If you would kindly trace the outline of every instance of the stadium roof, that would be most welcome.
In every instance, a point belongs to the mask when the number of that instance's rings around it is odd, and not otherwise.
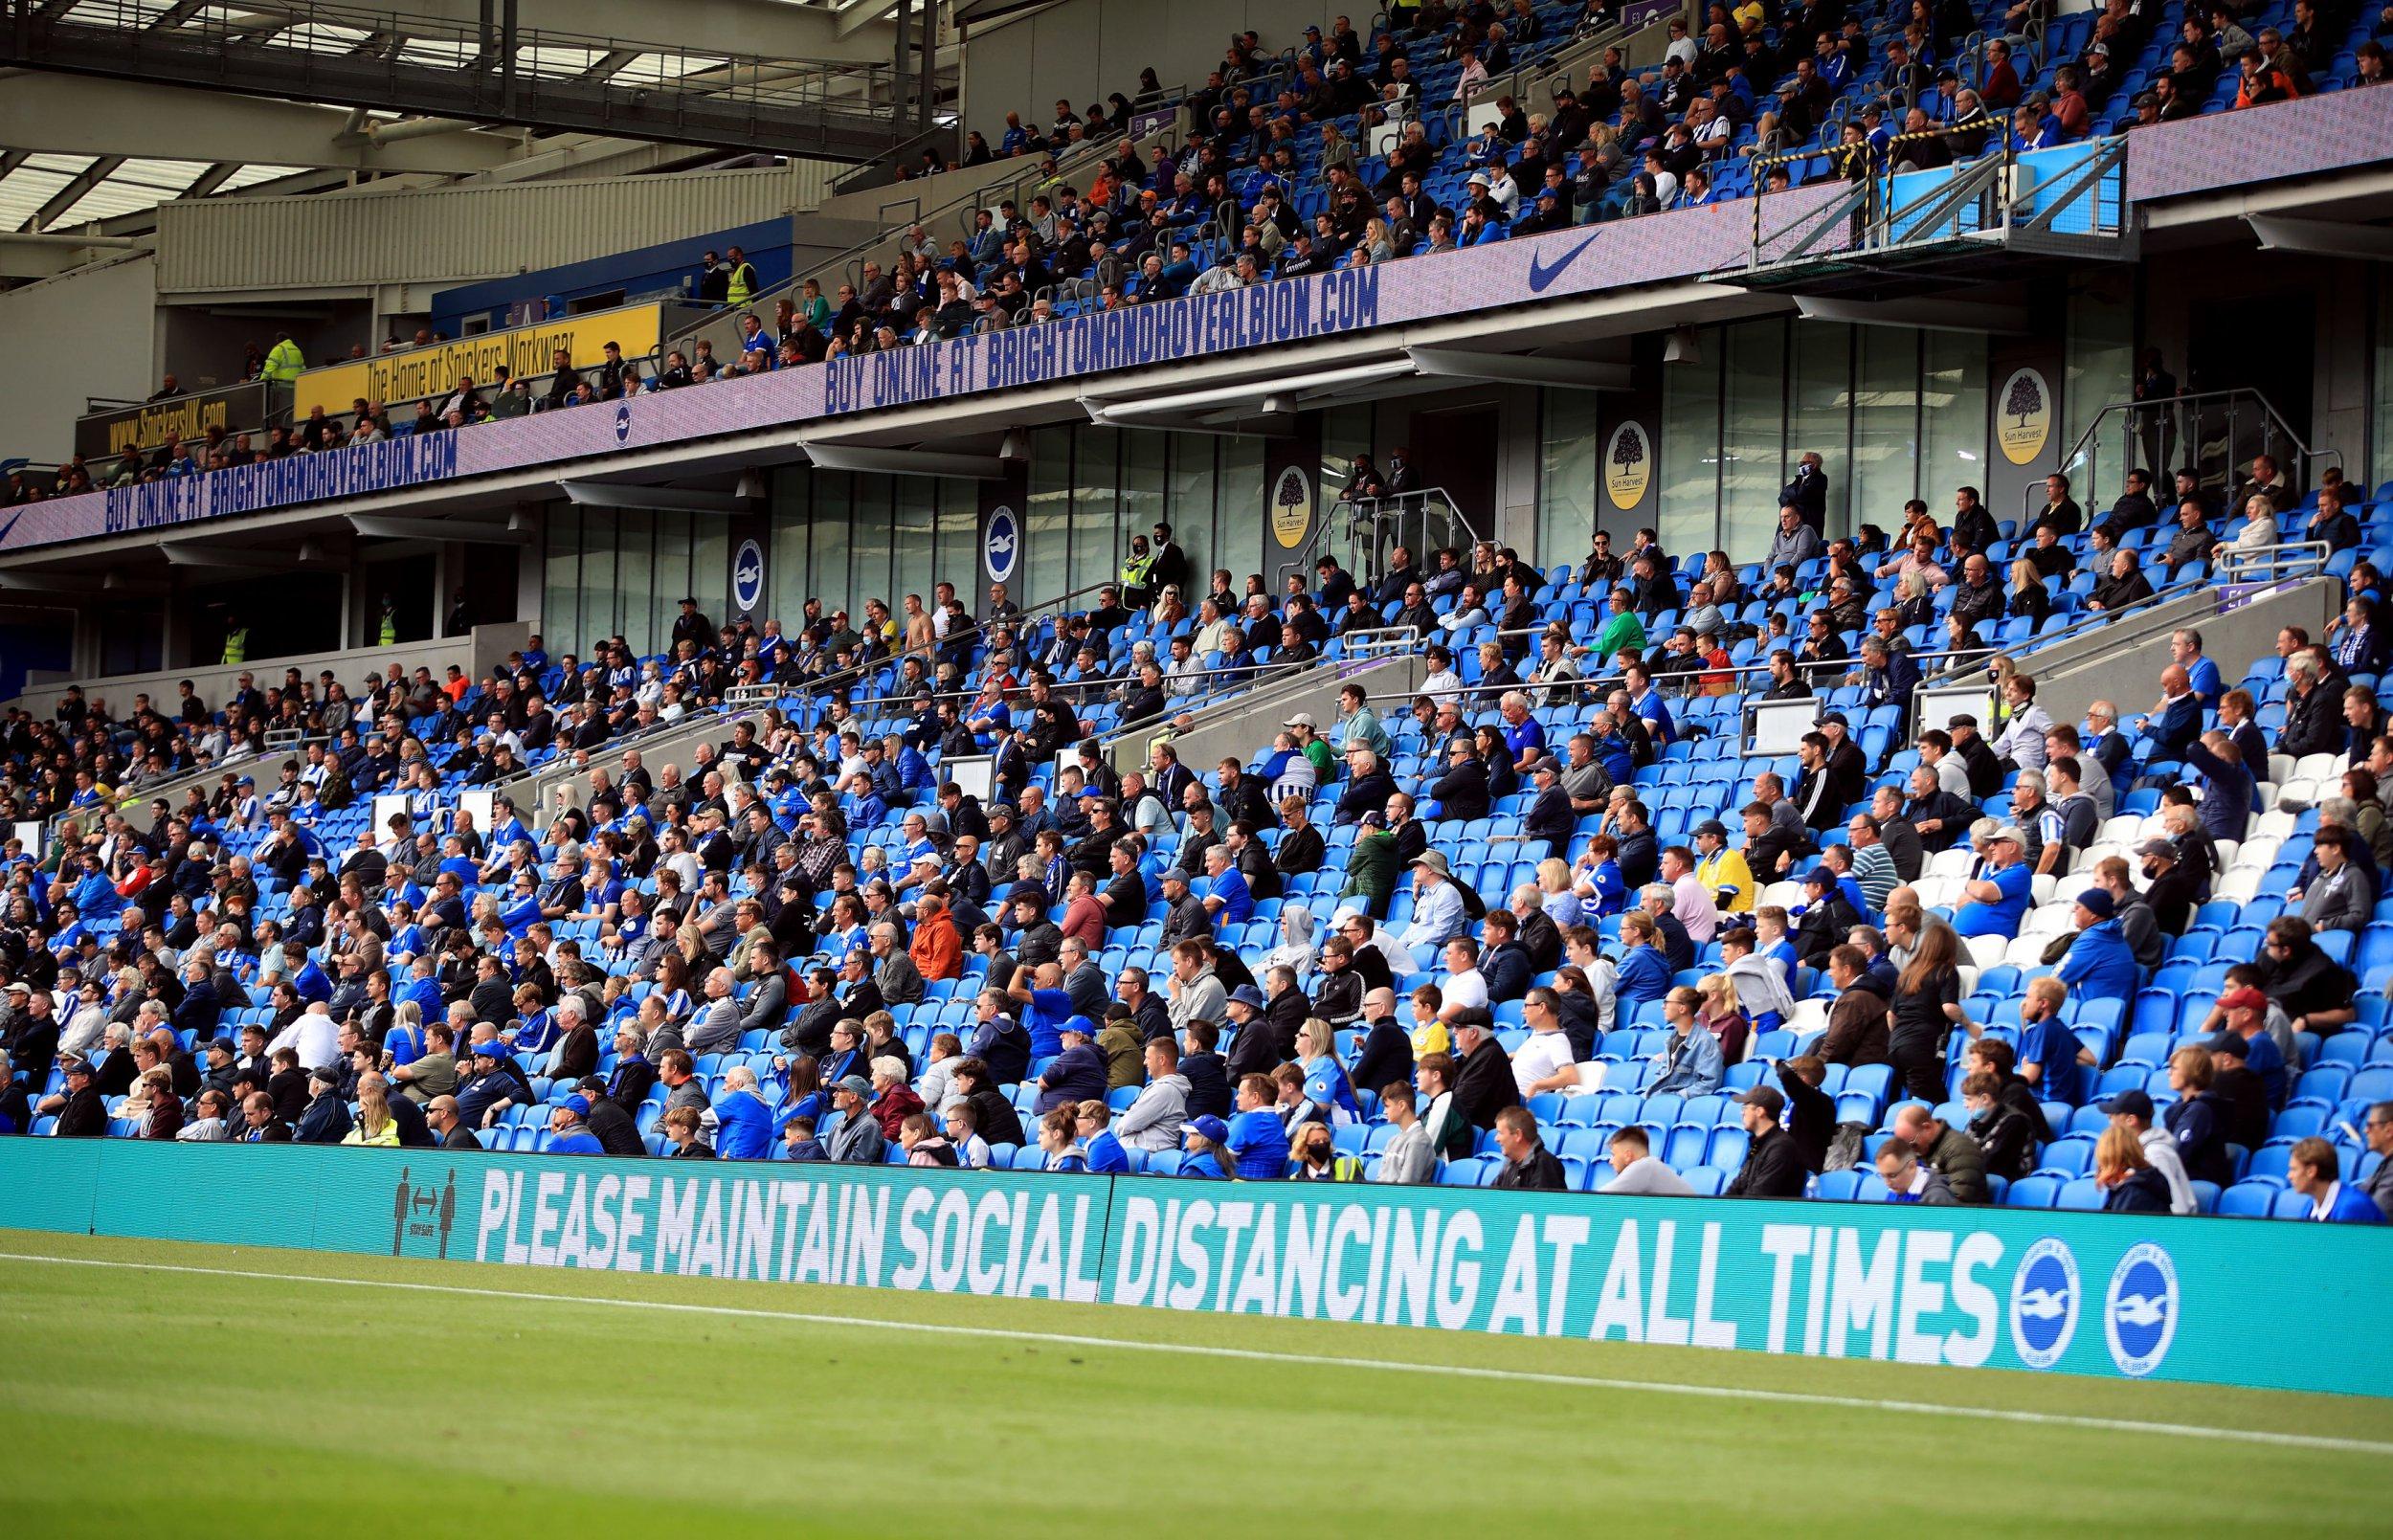
[[[702,16],[696,0],[654,11],[597,0],[522,0],[522,28],[556,35],[569,29],[591,47],[524,46],[517,53],[518,69],[527,74],[663,87],[716,88],[701,77],[725,65],[727,54],[704,51],[719,36],[748,54],[770,53],[836,73],[862,67],[869,60],[886,66],[897,0],[714,0]],[[123,119],[114,111],[67,116],[66,142],[0,149],[0,233],[43,234],[142,212],[165,201],[239,191],[326,163],[321,155],[283,163],[253,158],[172,159],[139,153],[87,153],[76,143],[101,134],[90,118]],[[476,51],[455,29],[479,11],[479,0],[417,0],[220,4],[212,0],[35,0],[36,15],[132,29],[235,29],[249,42],[325,55],[373,54],[419,64],[467,66]],[[522,130],[483,131],[458,123],[453,139],[476,146],[475,162],[520,154],[528,138]],[[433,132],[436,122],[351,111],[340,139],[364,144],[402,123]],[[161,94],[204,145],[208,100],[169,85],[145,88]],[[50,75],[48,81],[73,80],[77,89],[106,90],[109,83]],[[410,36],[412,20],[449,36]],[[606,46],[627,32],[633,40]],[[22,126],[10,139],[25,144]]]

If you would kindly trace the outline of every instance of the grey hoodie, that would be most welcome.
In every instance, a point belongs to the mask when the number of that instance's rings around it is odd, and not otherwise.
[[[1184,1076],[1174,1072],[1151,1081],[1116,1121],[1113,1131],[1122,1144],[1128,1148],[1151,1151],[1173,1149],[1181,1146],[1189,1082]]]

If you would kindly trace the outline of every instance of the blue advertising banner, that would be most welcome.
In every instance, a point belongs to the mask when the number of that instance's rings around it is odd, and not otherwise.
[[[1482,1190],[1246,1184],[769,1163],[696,1164],[406,1150],[18,1140],[0,1143],[0,1226],[617,1272],[846,1285],[1914,1363],[2380,1395],[2393,1383],[2393,1321],[2382,1307],[2393,1229],[2013,1210],[1502,1194]],[[2272,1274],[2303,1280],[2300,1310],[2253,1309],[2249,1279],[2263,1255]]]

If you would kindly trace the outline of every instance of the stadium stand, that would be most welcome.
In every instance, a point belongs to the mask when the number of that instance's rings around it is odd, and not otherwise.
[[[960,166],[1021,157],[1040,166],[1028,200],[968,205],[946,240],[918,221],[872,245],[878,258],[767,291],[735,248],[694,258],[691,295],[739,312],[736,329],[669,339],[650,356],[478,382],[464,377],[404,413],[378,399],[250,435],[223,431],[94,466],[78,454],[49,478],[12,474],[0,506],[668,390],[1196,293],[1476,246],[1523,234],[1733,200],[1823,177],[1853,182],[2056,148],[2151,124],[2381,82],[2380,18],[2275,4],[2243,11],[2225,64],[2209,19],[2124,3],[2056,18],[2036,6],[1829,4],[1789,7],[1774,25],[1761,6],[1709,5],[1700,29],[1673,16],[1662,59],[1631,69],[1621,47],[1637,34],[1608,3],[1463,6],[1423,5],[1360,33],[1346,23],[1272,53],[1247,32],[1200,88],[1177,99],[1146,71],[1137,90],[1076,110],[1059,100],[1044,129],[1011,112],[1001,129],[971,131]],[[1140,144],[1126,136],[1137,116],[1176,105],[1187,129]],[[1056,159],[1119,136],[1078,186]],[[267,377],[268,352],[253,344],[237,377]],[[446,341],[427,328],[410,346]]]
[[[1832,614],[1931,572],[1927,608],[1949,618],[2022,535],[1963,511],[1766,571],[1653,547],[1541,572],[1487,545],[1424,588],[1401,561],[1377,583],[1375,619],[1443,636],[1420,690],[1352,706],[1332,733],[1301,717],[1241,765],[1182,766],[1161,735],[1145,769],[1117,775],[1096,743],[1129,716],[1167,725],[1151,644],[1200,631],[1197,618],[1118,602],[1050,617],[916,612],[717,628],[687,605],[670,657],[522,653],[486,680],[385,673],[126,713],[75,699],[50,724],[11,711],[9,814],[65,815],[49,862],[13,864],[6,929],[12,1119],[36,1133],[243,1137],[232,1097],[262,1138],[474,1138],[495,1148],[566,1150],[609,1098],[645,1149],[713,1140],[727,1152],[1207,1174],[1277,1175],[1292,1138],[1315,1173],[1601,1188],[1651,1152],[1637,1189],[1883,1198],[1882,1173],[1927,1199],[2120,1208],[2159,1193],[2180,1211],[2306,1216],[2322,1149],[2374,1193],[2393,1132],[2393,913],[2376,892],[2385,859],[2377,569],[2346,563],[2351,618],[2324,639],[2292,636],[2231,688],[2184,632],[2141,731],[2106,703],[2074,727],[2044,718],[2027,673],[2012,673],[2004,720],[1900,734],[1921,667],[1988,656],[1967,626]],[[775,703],[683,765],[599,767],[617,735],[662,709],[735,717],[742,681]],[[461,794],[559,752],[592,767],[587,792],[537,832],[503,799],[478,827]],[[1353,583],[1332,569],[1316,591],[1251,610],[1290,670],[1344,648],[1319,618]],[[2078,563],[2104,535],[2067,532],[2048,576],[2020,575],[2058,629],[2098,588]],[[1792,758],[1743,755],[1746,705],[1795,698],[1820,713]],[[2332,481],[2309,509],[2257,489],[2258,516],[2289,543],[2343,516]],[[184,766],[209,771],[144,833],[112,808]],[[386,1074],[430,1104],[434,1123],[382,1121]],[[2036,643],[1995,597],[2006,661],[2032,668]],[[2364,508],[2363,539],[2393,542],[2393,487]],[[1217,616],[1204,665],[1221,667],[1245,645]],[[280,726],[309,739],[303,761],[255,749]],[[1763,642],[1816,615],[1833,629],[1791,649]],[[962,761],[993,770],[985,797],[945,777]],[[386,792],[405,800],[387,830],[371,815]],[[2317,711],[2329,743],[2293,742]]]
[[[1917,498],[1828,539],[1815,463],[1782,489],[1777,525],[1740,549],[1667,552],[1650,524],[1565,566],[1492,539],[1410,549],[1369,522],[1406,492],[1357,457],[1338,506],[1381,534],[1286,584],[1195,569],[1162,524],[1123,552],[1119,578],[1031,600],[960,573],[920,594],[715,624],[693,595],[652,654],[616,636],[540,634],[481,676],[399,656],[351,683],[302,661],[169,703],[64,692],[51,711],[8,710],[0,814],[44,836],[8,842],[0,1126],[39,1135],[468,1146],[498,1149],[1968,1204],[2299,1218],[2393,1216],[2393,828],[2387,597],[2393,502],[2321,456],[2242,455],[2229,435],[2221,477],[2192,468],[2166,493],[2140,468],[2005,518],[1964,486],[1944,517]],[[1124,158],[852,286],[814,284],[737,355],[559,370],[526,412],[1695,205],[1824,175],[1858,182],[2377,81],[2379,17],[2257,7],[2224,39],[2175,7],[2052,17],[2032,5],[1715,7],[1646,68],[1621,63],[1610,7],[1511,3],[1414,12],[1240,62],[1196,92],[1171,159]],[[2283,629],[2268,654],[2214,658],[2187,614],[2229,615],[2258,590],[2334,593],[2331,626]],[[2039,692],[2140,625],[2161,637],[2074,722],[2054,721]],[[281,435],[269,456],[504,416],[471,391],[416,418]],[[180,449],[61,473],[60,491],[201,473],[241,451]],[[1339,681],[1340,716],[1271,709],[1280,687]],[[1053,148],[1014,121],[966,160]],[[1975,687],[1985,712],[1925,708]]]

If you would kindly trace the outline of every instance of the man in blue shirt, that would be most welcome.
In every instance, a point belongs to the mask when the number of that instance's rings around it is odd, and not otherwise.
[[[585,1097],[575,1093],[551,1110],[550,1139],[546,1152],[553,1154],[597,1155],[605,1153],[603,1148],[585,1123],[591,1105]]]
[[[1547,742],[1542,726],[1532,713],[1527,695],[1517,691],[1506,693],[1500,710],[1503,721],[1502,734],[1516,772],[1526,776],[1535,761],[1548,755]]]
[[[1954,913],[1954,928],[1958,936],[1998,935],[2007,938],[2015,935],[2031,895],[2032,875],[2024,860],[2024,837],[2018,826],[2004,823],[1989,839],[1988,857],[1991,863],[1985,877],[1968,882],[1963,890],[1967,901]]]
[[[2225,687],[2218,665],[2203,654],[2203,640],[2199,631],[2186,627],[2177,631],[2171,636],[2170,649],[2173,661],[2186,671],[2189,688],[2203,710],[2215,709]]]
[[[1250,888],[1237,867],[1227,844],[1215,844],[1206,849],[1204,858],[1207,874],[1207,890],[1202,902],[1205,909],[1218,925],[1241,925],[1254,916],[1255,903]]]
[[[2091,886],[2079,895],[2072,914],[2079,931],[2054,975],[2082,1000],[2103,999],[2131,1000],[2141,980],[2140,971],[2116,914],[2113,895],[2105,888]],[[2022,1063],[2028,1061],[2028,1056],[2023,1051]]]
[[[2034,1086],[2040,1100],[2074,1105],[2082,1102],[2086,1088],[2083,1062],[2092,1058],[2076,1036],[2061,1018],[2061,1010],[2069,991],[2059,978],[2048,975],[2032,981],[2024,1001],[2017,1057],[2020,1076]],[[2071,956],[2086,943],[2082,933],[2072,948]]]
[[[1250,1073],[1241,1079],[1237,1092],[1237,1113],[1229,1122],[1224,1146],[1236,1159],[1238,1180],[1279,1180],[1286,1176],[1289,1146],[1286,1130],[1274,1105],[1277,1093],[1269,1077]]]
[[[2325,1139],[2314,1136],[2300,1140],[2288,1154],[2288,1180],[2291,1187],[2314,1201],[2307,1218],[2313,1221],[2379,1224],[2386,1222],[2382,1213],[2361,1186],[2341,1182],[2339,1155],[2333,1145]]]

